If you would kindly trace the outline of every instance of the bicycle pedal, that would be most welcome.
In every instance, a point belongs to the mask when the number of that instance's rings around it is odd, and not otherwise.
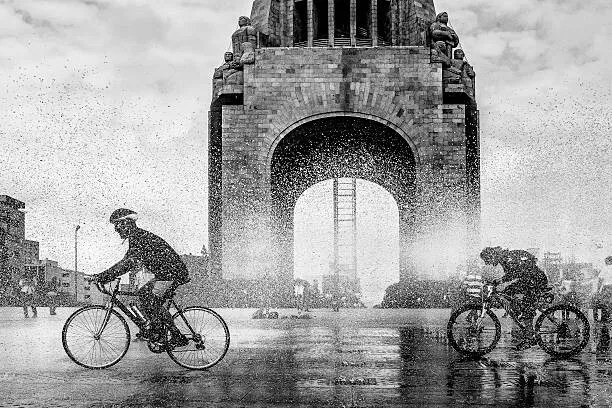
[[[156,342],[148,341],[148,346],[151,352],[158,354],[165,352],[167,348],[166,344],[158,342]]]

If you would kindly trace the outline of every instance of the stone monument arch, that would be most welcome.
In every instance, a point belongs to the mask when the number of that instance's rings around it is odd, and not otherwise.
[[[289,285],[293,277],[293,211],[298,197],[310,186],[333,177],[358,177],[381,185],[395,198],[400,214],[400,280],[426,272],[414,261],[417,246],[427,246],[434,230],[444,230],[446,223],[464,226],[453,246],[474,255],[479,244],[480,184],[479,133],[474,70],[454,48],[459,36],[445,29],[450,15],[436,12],[432,0],[255,0],[248,25],[244,19],[232,39],[247,39],[242,43],[235,41],[235,49],[245,50],[239,59],[228,54],[215,72],[209,122],[209,227],[211,267],[225,278],[256,278],[272,271],[281,288]]]

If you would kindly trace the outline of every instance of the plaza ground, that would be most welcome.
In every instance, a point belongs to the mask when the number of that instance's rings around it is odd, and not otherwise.
[[[152,354],[144,342],[133,342],[125,358],[113,367],[103,370],[88,370],[74,364],[64,353],[61,343],[62,325],[73,309],[59,308],[57,316],[49,316],[48,308],[41,308],[37,319],[24,319],[20,308],[0,308],[0,407],[17,407],[294,407],[479,406],[610,406],[612,402],[612,356],[607,352],[592,353],[586,350],[571,360],[554,360],[537,347],[521,352],[513,350],[510,335],[505,332],[497,349],[481,360],[465,360],[448,346],[446,340],[446,323],[451,311],[442,309],[418,310],[407,309],[391,310],[313,310],[313,319],[251,320],[252,309],[218,309],[230,327],[231,343],[228,354],[221,363],[207,371],[189,371],[178,366],[164,354]],[[295,310],[280,310],[280,315],[296,314]]]

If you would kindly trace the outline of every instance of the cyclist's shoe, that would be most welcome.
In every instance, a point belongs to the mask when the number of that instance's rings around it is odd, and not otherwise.
[[[172,348],[179,347],[183,347],[189,344],[189,339],[185,336],[181,334],[179,335],[172,335],[171,339],[169,341],[169,346]]]
[[[165,337],[165,328],[162,324],[154,322],[150,322],[145,325],[145,329],[143,333],[143,336],[152,342],[162,342]]]

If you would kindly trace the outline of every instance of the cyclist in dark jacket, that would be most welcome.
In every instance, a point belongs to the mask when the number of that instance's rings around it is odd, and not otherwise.
[[[93,277],[98,281],[105,283],[116,279],[120,276],[143,267],[154,277],[138,290],[138,294],[145,316],[149,319],[150,327],[149,340],[157,340],[161,334],[160,329],[165,321],[171,332],[172,336],[171,342],[179,346],[186,345],[188,341],[173,324],[171,314],[163,307],[164,297],[168,290],[174,290],[177,286],[189,282],[188,270],[178,254],[172,249],[168,243],[158,236],[136,226],[137,215],[134,211],[126,209],[118,209],[112,213],[110,220],[119,236],[129,241],[129,248],[123,259],[105,271]]]
[[[480,256],[486,264],[496,266],[500,264],[505,272],[500,281],[508,284],[504,290],[506,294],[513,296],[514,300],[512,306],[517,318],[524,325],[524,340],[516,347],[520,349],[527,348],[535,344],[533,325],[533,319],[536,313],[536,306],[541,294],[547,290],[548,280],[544,272],[536,264],[537,258],[529,252],[522,250],[510,250],[499,247],[487,247],[482,250]]]

